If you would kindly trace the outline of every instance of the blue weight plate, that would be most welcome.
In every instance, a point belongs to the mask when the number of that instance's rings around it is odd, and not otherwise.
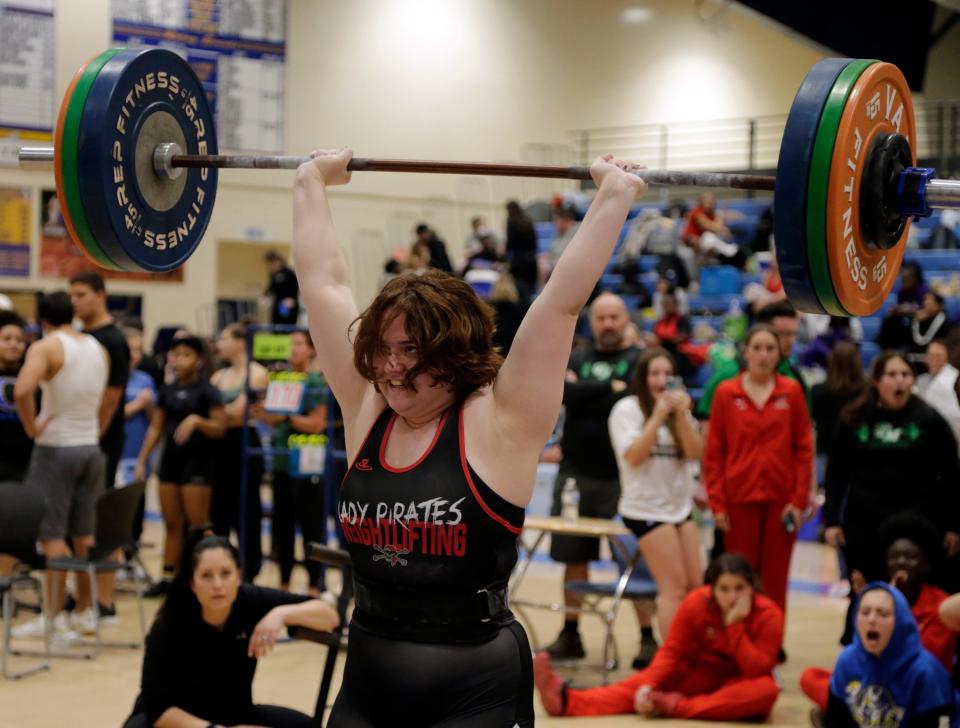
[[[200,243],[213,210],[217,181],[217,169],[184,169],[178,180],[161,179],[152,173],[151,159],[154,145],[166,141],[177,141],[188,154],[217,154],[214,121],[201,83],[186,61],[168,49],[153,48],[123,50],[105,64],[94,82],[85,105],[80,130],[78,163],[81,194],[92,232],[104,250],[122,269],[164,272],[180,267]]]
[[[812,313],[828,314],[815,293],[807,252],[806,229],[806,212],[809,169],[815,140],[823,107],[840,72],[850,63],[851,59],[828,58],[818,62],[808,73],[796,95],[790,110],[782,138],[776,176],[774,199],[774,233],[777,260],[782,281],[789,300],[800,310]]]

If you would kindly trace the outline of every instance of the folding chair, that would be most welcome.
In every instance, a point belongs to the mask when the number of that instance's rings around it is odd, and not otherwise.
[[[145,482],[139,481],[126,486],[108,490],[98,498],[96,509],[95,543],[90,549],[86,558],[68,556],[46,559],[45,569],[87,574],[90,581],[92,604],[99,604],[96,578],[98,574],[116,572],[125,568],[125,558],[113,559],[113,554],[133,546],[133,524],[139,501],[145,489]],[[141,634],[140,640],[132,642],[107,642],[102,639],[100,621],[97,619],[94,641],[81,643],[94,649],[83,652],[54,652],[53,657],[92,659],[98,656],[102,647],[128,648],[137,649],[143,646],[146,632],[146,620],[144,608],[142,582],[135,580]],[[48,595],[48,604],[59,604],[63,596],[56,593]],[[19,655],[34,654],[26,651],[13,651]]]
[[[349,553],[343,550],[316,543],[307,544],[308,558],[341,570],[341,590],[337,603],[337,611],[341,625],[331,632],[321,632],[298,626],[288,627],[288,633],[291,638],[309,641],[324,645],[328,648],[322,677],[318,693],[313,720],[315,726],[322,728],[324,715],[337,658],[341,649],[346,646],[346,614],[353,595],[352,562]]]
[[[603,680],[606,684],[609,671],[616,668],[619,658],[616,642],[614,636],[614,625],[621,602],[625,599],[633,601],[646,600],[655,600],[657,593],[657,587],[637,546],[637,539],[633,534],[610,537],[611,551],[619,571],[618,579],[607,582],[577,581],[566,584],[565,588],[581,595],[586,603],[584,611],[597,614],[605,624],[605,631],[602,668]],[[600,608],[600,601],[607,598],[612,599],[605,610]]]
[[[39,559],[36,548],[39,525],[45,510],[44,498],[42,493],[21,483],[5,482],[0,485],[0,553],[12,556],[27,565],[38,563]],[[49,644],[47,640],[43,661],[20,671],[11,671],[8,666],[8,658],[15,653],[11,649],[11,625],[14,608],[14,589],[21,586],[31,588],[36,592],[38,604],[43,602],[42,581],[28,574],[15,574],[11,576],[0,576],[0,595],[2,599],[3,647],[0,657],[4,678],[15,680],[50,667]]]

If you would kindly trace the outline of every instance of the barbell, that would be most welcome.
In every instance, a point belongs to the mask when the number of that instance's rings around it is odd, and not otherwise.
[[[911,98],[905,79],[895,66],[874,60],[828,59],[818,62],[805,77],[791,107],[782,139],[776,176],[643,169],[636,173],[649,184],[774,191],[776,254],[788,298],[801,310],[843,316],[872,314],[892,290],[903,256],[911,217],[929,216],[935,208],[960,207],[960,181],[935,179],[935,170],[914,167],[916,131]],[[169,50],[153,48],[111,49],[90,59],[74,74],[59,110],[53,148],[22,148],[19,155],[21,167],[53,166],[66,228],[85,254],[96,264],[112,270],[164,272],[182,265],[200,243],[213,211],[219,168],[295,169],[310,157],[220,155],[212,115],[200,80],[183,59]],[[351,171],[464,174],[590,180],[589,167],[355,158],[348,164]]]

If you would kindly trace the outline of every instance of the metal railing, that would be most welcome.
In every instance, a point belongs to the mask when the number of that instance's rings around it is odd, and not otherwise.
[[[776,170],[787,114],[766,116],[622,127],[603,127],[573,130],[570,135],[580,163],[588,163],[598,154],[607,152],[654,167],[682,170],[723,171]],[[932,166],[938,168],[938,176],[953,176],[960,173],[960,100],[914,102],[917,131],[917,159],[922,166]]]

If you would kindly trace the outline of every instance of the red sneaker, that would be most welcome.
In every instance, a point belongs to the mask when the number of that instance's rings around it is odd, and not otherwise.
[[[560,716],[564,714],[564,694],[565,686],[564,682],[552,669],[551,656],[546,652],[540,652],[534,656],[533,665],[534,683],[540,695],[541,702],[546,712],[553,716]]]

